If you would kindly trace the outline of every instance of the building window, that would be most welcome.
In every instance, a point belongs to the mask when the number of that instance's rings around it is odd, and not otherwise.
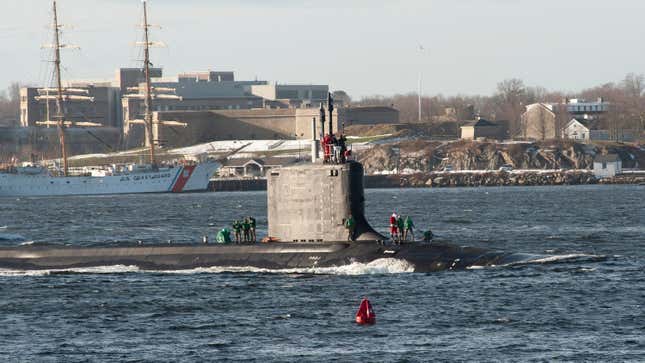
[[[602,162],[602,169],[607,169],[607,163],[606,162]]]

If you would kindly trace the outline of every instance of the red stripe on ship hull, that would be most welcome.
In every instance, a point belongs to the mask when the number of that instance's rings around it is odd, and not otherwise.
[[[178,193],[182,191],[185,185],[190,178],[196,166],[194,165],[186,165],[188,166],[184,166],[172,189],[173,194],[174,193]]]

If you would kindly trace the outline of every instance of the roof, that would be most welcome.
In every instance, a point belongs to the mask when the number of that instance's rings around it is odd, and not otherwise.
[[[588,120],[573,118],[566,124],[565,128],[569,128],[570,127],[574,124],[577,123],[588,129],[589,129],[589,125]]]
[[[594,157],[594,162],[612,162],[621,161],[620,157],[616,154],[609,154],[607,155],[596,155],[595,159]]]
[[[263,166],[282,166],[292,164],[296,162],[298,158],[290,157],[268,157],[266,158],[229,158],[226,163],[224,167],[244,167],[250,163],[252,163]]]
[[[467,122],[463,127],[467,126],[482,127],[494,127],[499,126],[498,124],[491,121],[486,120],[482,118],[482,119]]]

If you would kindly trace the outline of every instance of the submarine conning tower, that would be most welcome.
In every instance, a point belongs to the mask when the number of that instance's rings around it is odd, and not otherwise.
[[[283,168],[270,172],[268,179],[268,235],[283,242],[335,242],[347,240],[347,231],[345,227],[345,220],[351,213],[356,223],[354,238],[358,241],[372,241],[385,240],[386,238],[375,231],[368,223],[364,215],[363,165],[355,161],[339,164],[321,164],[317,163]]]

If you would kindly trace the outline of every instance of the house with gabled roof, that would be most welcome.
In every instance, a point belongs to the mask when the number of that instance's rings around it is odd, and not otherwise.
[[[573,118],[567,124],[562,131],[562,137],[573,140],[586,142],[591,139],[591,126],[588,120],[579,119]]]
[[[558,114],[560,110],[555,104],[543,103],[535,103],[526,106],[526,111],[522,114],[521,119],[522,137],[528,139],[542,140],[547,139],[555,139],[559,133],[558,130],[558,122],[560,118]]]

